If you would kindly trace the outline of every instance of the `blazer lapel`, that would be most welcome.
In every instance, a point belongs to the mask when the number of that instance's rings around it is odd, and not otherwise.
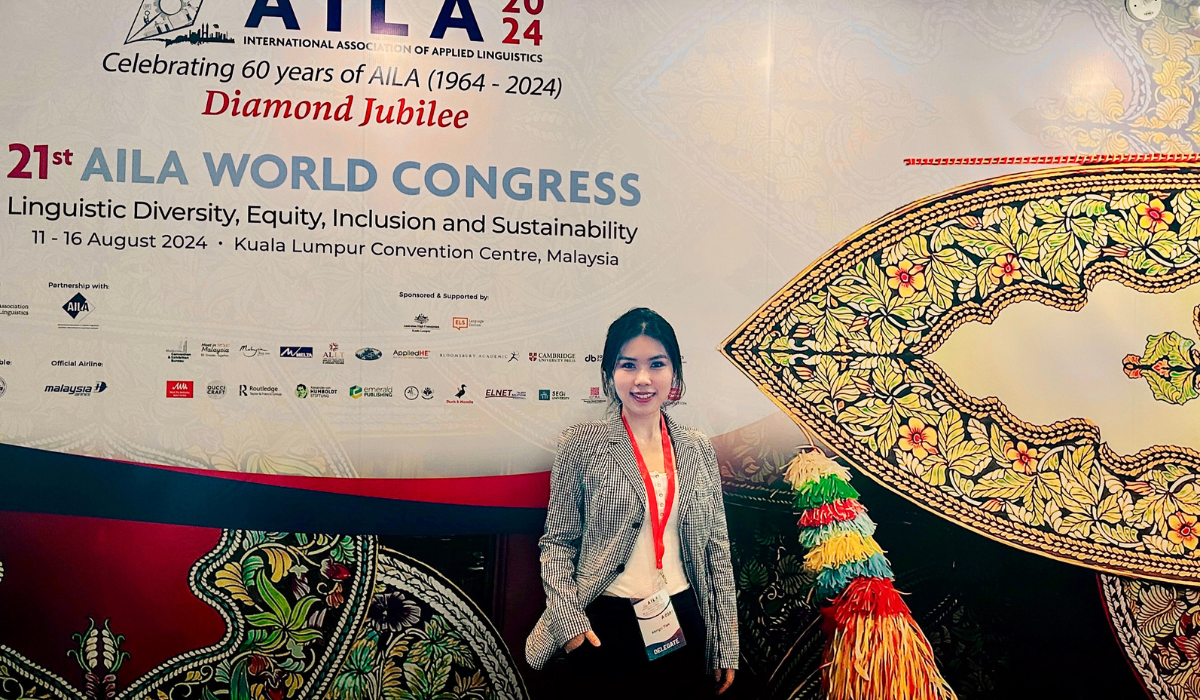
[[[619,470],[629,482],[635,493],[639,494],[644,509],[648,501],[643,480],[640,473],[628,434],[624,427],[620,412],[616,411],[608,417],[610,440],[609,450]]]
[[[682,525],[684,516],[695,496],[695,485],[699,462],[695,444],[681,426],[669,414],[663,413],[666,417],[667,427],[675,450],[677,489],[679,494],[678,499],[678,522]]]

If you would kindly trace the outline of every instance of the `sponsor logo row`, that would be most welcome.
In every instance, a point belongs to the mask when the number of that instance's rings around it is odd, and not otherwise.
[[[250,358],[274,355],[273,349],[265,346],[242,344],[235,349],[230,343],[201,342],[198,351],[184,340],[176,347],[166,349],[166,356],[171,363],[184,363],[196,356],[206,358],[225,358],[238,354]],[[88,322],[97,308],[95,303],[81,292],[74,294],[61,308],[70,320],[59,324],[61,328],[73,328],[98,329],[96,324]],[[314,358],[320,356],[324,364],[345,364],[346,354],[337,343],[330,343],[327,350],[318,353],[313,346],[279,346],[278,356],[284,358]],[[573,363],[577,361],[577,353],[549,352],[536,351],[523,354],[532,362],[549,363]],[[519,361],[523,353],[511,352],[489,354],[442,352],[438,356],[453,359],[504,359],[509,362]],[[427,333],[442,328],[440,324],[431,324],[428,316],[420,314],[413,318],[413,323],[402,325],[412,332]],[[429,359],[432,353],[426,349],[396,349],[390,355],[397,359]],[[465,316],[452,316],[450,326],[454,331],[483,326],[482,320]],[[353,356],[359,360],[372,361],[382,358],[385,351],[372,347],[363,347],[352,352]],[[585,362],[600,362],[600,355],[588,354],[581,359]],[[97,285],[104,288],[108,285]]]
[[[235,349],[228,343],[200,343],[198,354],[193,352],[195,345],[190,350],[188,341],[184,340],[178,346],[165,351],[171,363],[185,363],[194,356],[222,358],[238,355],[251,358],[271,356],[275,354],[272,348],[255,345],[241,345]],[[278,346],[278,357],[296,359],[313,359],[319,356],[323,364],[336,365],[345,364],[347,352],[337,343],[330,343],[326,350],[315,350],[313,346]],[[499,359],[518,363],[522,358],[522,353],[511,351],[507,353],[474,353],[440,352],[436,356],[453,359]],[[529,362],[546,363],[577,363],[577,353],[539,352],[523,353]],[[433,355],[429,349],[393,349],[390,354],[393,359],[429,360]],[[371,347],[362,347],[349,354],[361,361],[374,361],[385,357],[386,351]],[[583,358],[584,362],[600,362],[600,356],[588,354]]]
[[[220,381],[211,381],[203,389],[202,394],[213,399],[222,399],[231,394],[241,397],[279,397],[288,392],[300,399],[329,399],[339,395],[339,388],[298,383],[290,393],[276,385],[241,384],[231,387]],[[400,391],[391,386],[369,386],[351,385],[344,393],[352,399],[402,397],[411,401],[431,401],[440,393],[430,386],[409,385]],[[191,399],[196,397],[199,390],[194,380],[173,380],[166,382],[165,397],[172,399]],[[527,400],[532,398],[527,391],[506,388],[498,389],[488,388],[483,391],[483,399]],[[449,404],[473,404],[479,393],[472,391],[465,383],[450,391],[445,401]],[[538,389],[535,396],[538,401],[565,401],[571,398],[565,391],[549,389]],[[586,398],[580,399],[586,403],[598,403],[606,401],[600,387],[591,387]],[[97,386],[104,385],[101,381]]]
[[[437,392],[432,387],[411,385],[398,392],[391,386],[368,386],[352,385],[345,392],[351,399],[372,398],[392,398],[398,394],[411,401],[434,399]],[[277,385],[238,384],[234,390],[221,381],[210,381],[202,393],[211,399],[221,399],[235,391],[237,397],[281,397],[286,392]],[[93,384],[45,384],[44,393],[86,397],[101,394],[109,388],[105,381],[98,381]],[[299,399],[330,399],[339,395],[339,389],[331,386],[310,385],[301,383],[291,392]],[[165,397],[169,399],[191,399],[197,397],[195,380],[172,380],[166,382]],[[482,399],[528,400],[533,398],[527,391],[507,388],[486,388]],[[461,384],[445,402],[449,404],[473,404],[478,392],[470,392],[466,384]],[[571,397],[564,390],[538,389],[535,396],[537,401],[568,401]],[[586,397],[579,399],[585,403],[603,403],[607,400],[600,387],[592,386]],[[0,376],[0,398],[4,397],[8,389],[5,379]],[[670,400],[679,400],[677,390],[671,389]]]
[[[96,304],[81,293],[76,293],[61,307],[71,321],[62,323],[60,327],[96,329],[96,325],[85,322],[96,310]],[[526,354],[530,362],[555,362],[572,363],[577,361],[575,353],[547,352],[530,352]],[[198,355],[202,357],[228,358],[235,352],[229,343],[201,343]],[[315,358],[314,346],[279,346],[279,357],[292,358]],[[430,324],[428,315],[418,314],[411,324],[403,324],[404,328],[417,332],[427,333],[442,328],[437,324]],[[345,364],[345,354],[336,343],[331,343],[328,350],[321,353],[323,364]],[[172,362],[179,363],[185,362],[193,356],[185,339],[178,348],[166,349],[167,358]],[[452,316],[450,327],[456,330],[462,330],[483,326],[483,320],[462,316]],[[274,354],[266,347],[251,345],[240,345],[236,352],[247,357],[260,357]],[[393,351],[392,356],[398,359],[426,359],[430,357],[430,350],[411,350],[403,349]],[[367,361],[380,359],[384,353],[377,348],[363,347],[353,353],[356,358]],[[443,357],[463,358],[480,356],[475,354],[441,353]],[[600,356],[589,354],[583,358],[583,362],[600,362]],[[507,357],[508,361],[518,361],[520,353],[510,352]],[[499,359],[506,356],[502,353],[485,357]]]

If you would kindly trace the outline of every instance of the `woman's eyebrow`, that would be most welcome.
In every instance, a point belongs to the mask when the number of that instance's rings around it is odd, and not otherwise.
[[[618,362],[626,360],[631,361],[637,361],[637,358],[620,355],[616,358]],[[649,361],[657,360],[662,359],[668,359],[667,354],[659,354],[649,358]]]

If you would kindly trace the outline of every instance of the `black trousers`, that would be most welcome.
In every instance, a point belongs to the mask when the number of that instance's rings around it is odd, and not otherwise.
[[[649,661],[631,602],[627,599],[602,596],[586,608],[586,613],[601,644],[598,648],[586,641],[562,661],[558,684],[560,697],[632,700],[643,698],[661,700],[713,697],[714,684],[705,663],[706,631],[694,592],[690,589],[671,597],[686,642],[685,646],[653,661]]]

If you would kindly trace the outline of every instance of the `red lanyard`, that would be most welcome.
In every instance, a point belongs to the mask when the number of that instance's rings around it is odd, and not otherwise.
[[[622,420],[630,440],[636,460],[644,482],[647,493],[657,568],[661,571],[663,567],[663,557],[665,552],[664,537],[667,522],[672,509],[676,485],[674,457],[668,432],[664,419],[660,416],[661,435],[665,470],[667,475],[668,484],[664,511],[660,519],[658,512],[658,504],[651,476],[641,452],[623,413]]]

